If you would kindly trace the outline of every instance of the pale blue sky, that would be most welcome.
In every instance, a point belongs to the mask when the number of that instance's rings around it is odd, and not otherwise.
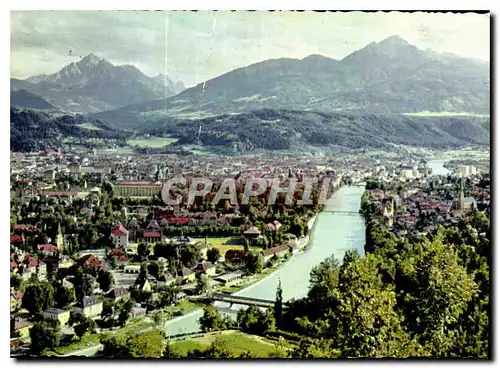
[[[116,64],[133,64],[150,76],[163,73],[190,86],[217,76],[233,69],[268,59],[284,57],[302,58],[314,53],[339,59],[372,42],[397,34],[422,49],[430,48],[439,52],[448,52],[489,61],[490,15],[466,14],[397,13],[281,12],[208,12],[202,11],[196,12],[68,11],[12,11],[11,16],[11,76],[20,78],[56,72],[68,63],[75,61],[91,52]]]

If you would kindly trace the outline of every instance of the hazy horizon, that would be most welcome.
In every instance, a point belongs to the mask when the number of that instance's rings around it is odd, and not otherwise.
[[[23,79],[35,75],[55,73],[72,62],[76,62],[91,53],[116,65],[133,65],[149,76],[165,74],[175,81],[181,80],[186,86],[192,86],[238,68],[269,59],[286,58],[301,59],[314,53],[338,60],[373,42],[378,42],[395,34],[421,49],[430,49],[442,53],[451,53],[464,57],[473,58],[489,62],[490,42],[490,14],[416,13],[311,12],[221,11],[217,12],[163,11],[11,11],[11,77]]]

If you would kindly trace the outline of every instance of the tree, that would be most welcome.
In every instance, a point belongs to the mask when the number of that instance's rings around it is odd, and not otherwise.
[[[137,248],[137,252],[138,256],[140,262],[142,262],[145,260],[146,260],[150,253],[149,246],[148,244],[144,243],[140,243]]]
[[[219,262],[218,261],[221,255],[219,249],[215,248],[210,248],[207,252],[207,260],[213,263]]]
[[[48,308],[53,306],[54,302],[54,290],[51,284],[47,282],[37,282],[32,284],[27,287],[23,297],[22,303],[23,307],[29,311],[31,315],[39,314]]]
[[[128,319],[133,306],[133,303],[130,299],[125,301],[121,300],[117,307],[118,315],[118,324],[121,326],[125,325]]]
[[[154,328],[148,331],[139,333],[129,337],[126,344],[131,356],[135,358],[160,358],[163,354],[165,347],[165,335],[163,331],[157,328]]]
[[[245,255],[245,267],[248,273],[253,274],[262,272],[263,266],[263,260],[261,254],[254,252],[249,251]]]
[[[126,343],[126,340],[124,336],[117,337],[110,334],[110,333],[106,333],[101,336],[100,341],[103,346],[102,350],[100,353],[101,356],[108,358],[120,357],[121,358],[126,358],[130,357],[130,352]]]
[[[79,339],[81,339],[84,334],[89,331],[93,330],[95,327],[95,322],[91,319],[87,317],[84,317],[80,324],[74,326],[74,330]]]
[[[84,272],[83,268],[79,267],[76,272],[74,280],[75,294],[78,300],[82,300],[85,296],[89,296],[93,295],[93,284],[94,280],[92,276]]]
[[[204,274],[201,274],[197,279],[195,290],[195,293],[199,295],[206,293],[209,289],[209,281],[208,277]]]
[[[157,311],[153,316],[153,320],[155,324],[155,326],[163,331],[165,331],[166,324],[167,320],[167,316],[165,312],[161,311]]]
[[[25,283],[23,279],[19,276],[16,274],[11,274],[10,282],[10,286],[12,287],[16,290],[23,292],[25,288]]]
[[[150,262],[147,267],[148,269],[149,274],[150,274],[156,278],[158,278],[160,275],[160,267],[158,262]]]
[[[201,330],[205,332],[212,331],[216,331],[224,329],[224,320],[221,314],[217,310],[214,306],[208,306],[203,308],[203,312],[204,312],[202,317],[200,317],[199,322]]]
[[[42,353],[45,349],[51,349],[55,348],[59,346],[60,339],[60,335],[59,328],[46,322],[39,322],[34,324],[30,330],[31,350],[34,354],[38,355]]]
[[[62,309],[64,309],[68,307],[76,301],[75,291],[73,287],[68,288],[64,287],[61,283],[56,286],[55,295],[55,301],[58,307]]]
[[[201,252],[199,248],[194,244],[188,244],[187,246],[183,246],[180,251],[181,261],[183,265],[189,268],[191,268],[195,266],[201,259]]]
[[[109,271],[101,270],[100,269],[97,280],[99,284],[101,289],[103,292],[107,292],[111,289],[114,284],[114,280],[113,276]]]
[[[251,306],[245,309],[241,309],[238,311],[237,320],[239,328],[243,331],[254,334],[262,334],[267,331],[271,331],[275,329],[275,321],[272,310],[267,310],[263,312],[255,306],[251,304]]]
[[[281,285],[281,281],[279,279],[277,287],[276,296],[274,307],[274,315],[276,322],[277,326],[280,327],[282,322],[283,306],[283,293]]]
[[[101,317],[102,319],[106,319],[111,317],[114,316],[115,312],[115,303],[111,300],[105,299],[103,303],[103,309],[101,313]]]

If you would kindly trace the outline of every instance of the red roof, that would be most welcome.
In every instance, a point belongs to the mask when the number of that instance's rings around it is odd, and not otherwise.
[[[13,289],[11,291],[11,295],[16,299],[22,299],[23,295],[23,293],[17,290]]]
[[[14,228],[15,231],[31,231],[35,230],[35,226],[32,225],[18,224],[19,225],[15,225]]]
[[[245,255],[243,250],[233,249],[229,249],[225,254],[225,258],[230,260],[234,258],[238,258],[242,260],[245,258]]]
[[[176,217],[174,218],[170,218],[167,220],[169,224],[180,225],[186,225],[192,220],[191,218],[183,217]]]
[[[38,247],[39,251],[47,253],[51,253],[59,251],[58,250],[58,249],[55,245],[49,244],[40,244],[42,245],[38,245]]]
[[[112,256],[121,256],[125,255],[125,251],[123,249],[117,248],[118,249],[114,249],[110,251],[109,255]]]
[[[91,254],[84,256],[78,260],[78,264],[81,265],[86,265],[97,268],[98,267],[102,268],[103,265],[101,263],[99,259],[95,256]]]
[[[144,232],[143,234],[143,238],[159,238],[161,237],[161,233],[159,232]]]
[[[19,235],[12,235],[10,239],[10,242],[13,243],[23,243],[23,240],[21,236]]]
[[[125,263],[123,262],[127,262],[127,257],[125,255],[121,255],[123,256],[120,256],[119,261],[120,262]]]
[[[124,228],[121,224],[117,224],[112,230],[111,233],[116,236],[121,236],[126,235],[128,234],[128,230]]]
[[[31,255],[27,255],[23,261],[22,263],[28,267],[35,267],[38,265],[38,261]]]
[[[267,256],[272,255],[290,250],[288,245],[280,245],[282,246],[275,247],[268,249],[262,251],[263,256]]]

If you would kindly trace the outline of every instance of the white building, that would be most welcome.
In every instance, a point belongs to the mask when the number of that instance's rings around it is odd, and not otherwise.
[[[460,165],[456,167],[457,174],[464,176],[464,177],[469,176],[476,174],[477,170],[475,166],[467,165]]]
[[[116,248],[125,247],[129,246],[128,245],[129,234],[128,230],[123,227],[124,226],[119,223],[118,224],[114,226],[111,232],[111,236],[113,243]]]

